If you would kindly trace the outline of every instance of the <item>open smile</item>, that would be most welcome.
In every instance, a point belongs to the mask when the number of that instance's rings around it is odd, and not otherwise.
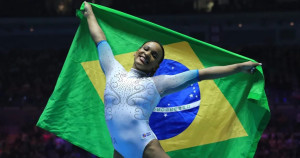
[[[139,56],[140,61],[144,64],[148,64],[150,62],[145,58],[147,57],[141,56]]]

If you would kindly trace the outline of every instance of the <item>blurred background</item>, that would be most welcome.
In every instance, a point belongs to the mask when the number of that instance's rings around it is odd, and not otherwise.
[[[300,28],[300,0],[145,0],[141,1],[135,0],[95,0],[91,2],[103,5],[137,16],[179,32],[218,46],[251,58],[263,63],[266,85],[265,89],[267,94],[271,111],[271,119],[259,142],[255,158],[300,158],[300,152]],[[0,158],[73,158],[96,157],[35,126],[38,119],[46,104],[48,99],[53,91],[54,87],[79,23],[79,19],[75,15],[75,10],[79,8],[83,0],[39,0],[5,1],[1,0],[0,21],[0,143]]]

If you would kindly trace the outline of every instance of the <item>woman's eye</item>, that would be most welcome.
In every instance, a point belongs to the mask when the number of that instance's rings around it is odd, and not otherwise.
[[[158,54],[154,52],[153,54],[152,52],[152,56],[156,59],[158,56]]]
[[[149,47],[145,46],[144,49],[146,51],[150,50],[149,49]]]

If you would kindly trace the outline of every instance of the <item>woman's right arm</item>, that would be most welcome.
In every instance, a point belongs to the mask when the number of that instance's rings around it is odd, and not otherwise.
[[[83,13],[84,15],[87,19],[88,25],[90,32],[91,35],[95,43],[97,44],[101,41],[106,39],[105,35],[98,23],[93,12],[91,5],[85,1],[84,2],[85,6],[84,7],[84,13]]]
[[[106,40],[106,39],[105,35],[97,21],[90,4],[86,2],[84,2],[85,6],[84,7],[84,15],[87,19],[88,25],[92,38],[97,45],[97,47],[99,58],[100,65],[102,69],[102,70],[106,76],[114,70],[114,69],[119,68],[124,69],[120,64],[114,57],[113,53],[110,46]]]

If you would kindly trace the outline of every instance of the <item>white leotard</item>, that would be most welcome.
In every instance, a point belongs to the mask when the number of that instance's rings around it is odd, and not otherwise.
[[[187,71],[176,75],[164,75],[152,77],[147,77],[147,74],[141,71],[132,68],[128,73],[114,57],[109,44],[105,41],[100,41],[97,45],[99,56],[100,65],[106,76],[106,86],[104,94],[105,114],[106,121],[112,140],[113,146],[120,154],[126,158],[142,158],[144,149],[149,142],[154,139],[157,139],[155,135],[152,131],[149,125],[149,118],[152,112],[161,99],[161,97],[170,93],[177,91],[186,87],[192,83],[199,81],[198,70]]]

